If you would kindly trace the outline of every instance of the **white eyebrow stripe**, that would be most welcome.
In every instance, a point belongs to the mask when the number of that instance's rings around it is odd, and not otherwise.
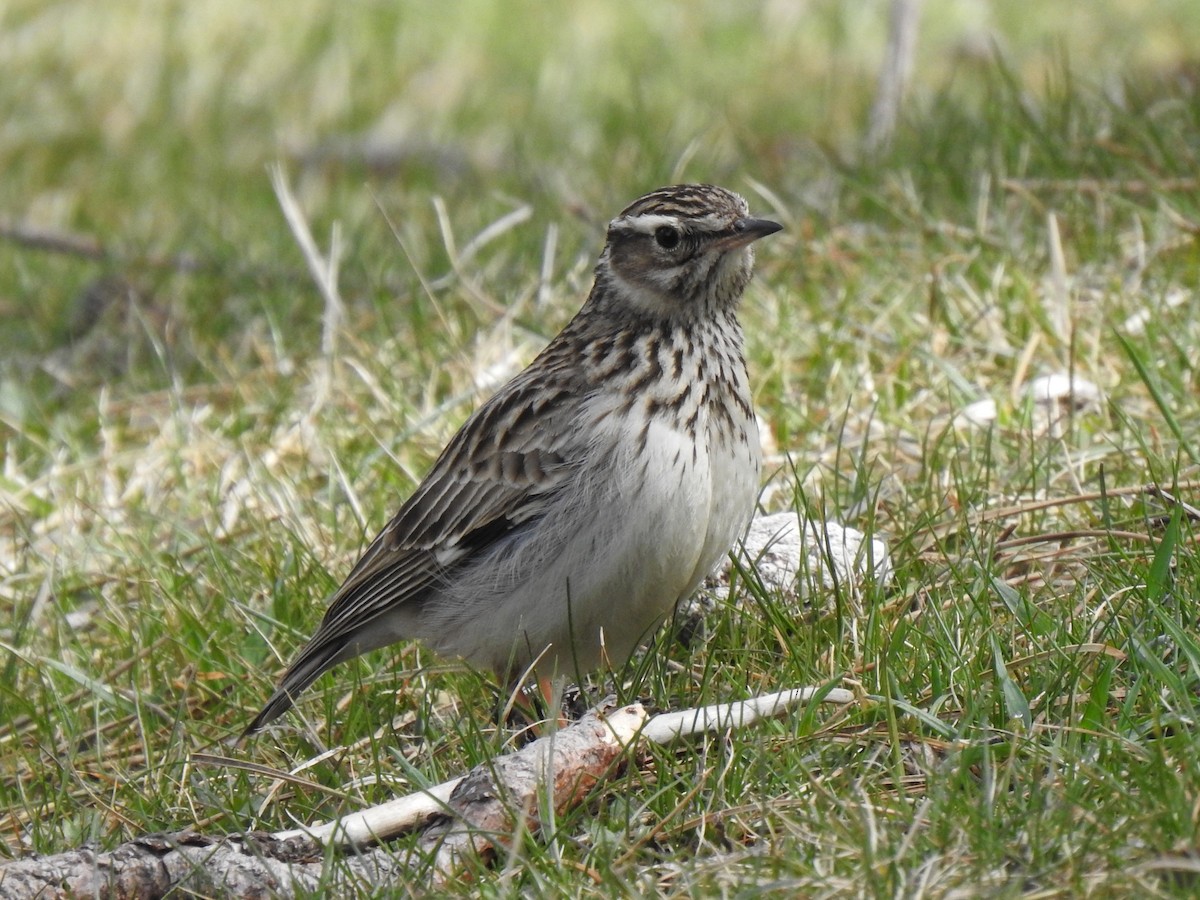
[[[652,234],[659,228],[664,226],[681,229],[680,219],[675,216],[648,213],[639,215],[620,217],[612,222],[612,227],[647,234]]]
[[[695,217],[682,217],[657,213],[646,213],[638,215],[620,217],[612,221],[610,227],[622,230],[648,234],[652,234],[660,227],[666,226],[675,228],[683,232],[700,233],[717,233],[727,231],[731,224],[727,218],[713,213]]]

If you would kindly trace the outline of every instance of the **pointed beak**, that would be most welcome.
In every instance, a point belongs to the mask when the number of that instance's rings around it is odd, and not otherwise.
[[[783,226],[776,222],[765,219],[747,217],[736,220],[731,232],[718,241],[722,249],[733,249],[746,246],[759,239],[782,230]]]

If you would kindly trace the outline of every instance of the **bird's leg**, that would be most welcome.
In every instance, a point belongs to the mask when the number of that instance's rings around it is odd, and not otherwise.
[[[563,680],[539,675],[535,677],[536,690],[532,684],[527,688],[522,687],[521,681],[510,682],[506,701],[499,711],[498,722],[526,733],[531,739],[543,736],[552,730],[566,726],[569,722],[562,710]]]
[[[569,723],[563,711],[563,690],[566,682],[561,678],[552,678],[545,676],[537,676],[537,686],[544,701],[548,719],[550,715],[556,715],[555,720],[558,728],[564,728]]]

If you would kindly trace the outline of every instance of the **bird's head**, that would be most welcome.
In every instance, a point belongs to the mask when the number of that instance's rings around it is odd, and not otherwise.
[[[782,229],[775,221],[751,217],[745,199],[730,191],[708,184],[686,184],[661,188],[646,194],[628,206],[609,225],[606,246],[597,270],[598,281],[604,278],[614,296],[609,299],[627,305],[640,312],[674,319],[712,316],[735,306],[752,276],[753,242]]]

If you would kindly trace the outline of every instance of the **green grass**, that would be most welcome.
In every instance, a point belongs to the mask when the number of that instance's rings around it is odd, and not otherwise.
[[[354,560],[480,398],[484,370],[515,372],[578,308],[609,217],[641,191],[681,177],[729,184],[788,228],[765,244],[744,313],[757,405],[774,441],[772,510],[793,505],[887,538],[896,567],[894,583],[820,593],[805,605],[746,583],[712,615],[705,644],[680,648],[668,634],[616,678],[619,693],[675,709],[833,679],[859,688],[863,702],[651,754],[466,891],[613,895],[900,894],[1191,895],[1197,841],[1200,578],[1200,386],[1194,290],[1200,279],[1200,90],[1190,49],[1200,44],[1195,3],[1093,3],[1091,13],[999,9],[982,25],[967,6],[927,1],[917,81],[894,145],[873,161],[857,153],[887,18],[882,4],[645,5],[589,2],[562,9],[471,1],[433,17],[421,4],[299,5],[281,21],[237,4],[71,6],[17,2],[0,14],[0,219],[75,240],[56,251],[0,240],[0,859],[194,826],[212,832],[287,828],[454,775],[506,748],[512,736],[491,724],[495,688],[412,645],[375,654],[320,681],[282,728],[237,753],[310,780],[309,790],[194,761],[245,726]],[[323,249],[340,228],[345,321],[332,355],[322,353],[322,301],[279,211],[265,167],[280,159]],[[1051,421],[1022,392],[1033,378],[1058,371],[1096,383],[1103,399]],[[997,402],[990,427],[967,425],[958,413],[987,397]],[[526,205],[529,215],[464,255],[474,236]]]

